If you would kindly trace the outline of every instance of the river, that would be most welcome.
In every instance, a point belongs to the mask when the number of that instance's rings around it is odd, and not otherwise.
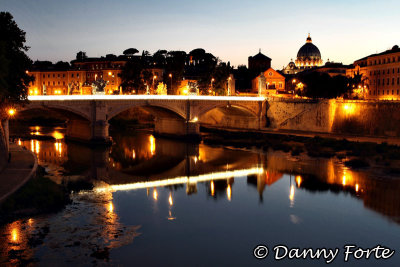
[[[366,170],[356,171],[347,169],[339,159],[310,158],[305,155],[295,156],[275,151],[262,151],[255,148],[246,150],[229,147],[215,147],[202,144],[191,144],[154,137],[151,132],[141,131],[134,133],[112,133],[113,145],[108,148],[91,148],[63,140],[65,128],[32,126],[20,129],[21,137],[15,141],[34,152],[37,156],[40,164],[46,168],[48,178],[69,188],[71,192],[72,203],[58,213],[18,220],[0,227],[0,265],[79,266],[105,265],[120,266],[203,266],[207,265],[218,266],[325,266],[325,259],[274,260],[274,247],[284,245],[290,248],[339,248],[339,253],[330,266],[400,266],[400,256],[395,253],[389,260],[351,260],[344,263],[344,245],[351,244],[364,248],[373,248],[379,245],[395,250],[400,247],[400,180],[395,177],[376,175]],[[262,260],[256,259],[252,250],[261,244],[269,247],[269,256]],[[52,139],[44,140],[42,136],[52,136]]]

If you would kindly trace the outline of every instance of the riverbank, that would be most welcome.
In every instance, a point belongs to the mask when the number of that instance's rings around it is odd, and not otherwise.
[[[64,207],[69,201],[69,197],[67,192],[62,186],[58,185],[49,179],[44,177],[45,172],[43,167],[38,164],[37,155],[11,142],[10,147],[11,159],[4,170],[0,174],[0,224],[20,218],[56,211]]]
[[[9,149],[11,157],[9,161],[5,167],[0,173],[0,203],[4,202],[4,201],[24,185],[32,178],[35,176],[38,166],[38,162],[35,154],[28,150],[24,149],[16,144],[10,142],[10,147]]]
[[[335,136],[296,132],[254,131],[229,130],[229,131],[211,127],[202,127],[203,137],[203,143],[210,145],[232,146],[242,148],[249,148],[256,147],[266,151],[270,149],[289,153],[293,156],[297,156],[303,153],[310,157],[317,158],[331,158],[335,157],[344,162],[344,165],[350,168],[356,169],[372,167],[383,167],[388,174],[393,175],[400,174],[399,161],[400,163],[400,146],[393,143],[388,144],[386,139],[359,137],[355,136],[350,138],[346,135],[341,136],[337,135]]]

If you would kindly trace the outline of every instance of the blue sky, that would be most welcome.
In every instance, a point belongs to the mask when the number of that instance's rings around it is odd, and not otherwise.
[[[101,56],[110,53],[121,54],[124,49],[132,47],[153,53],[159,49],[190,51],[195,48],[203,48],[225,61],[230,61],[232,65],[247,64],[247,56],[256,54],[260,48],[264,54],[272,58],[272,67],[280,69],[296,56],[298,50],[305,42],[309,31],[314,43],[320,49],[324,62],[328,59],[347,64],[372,53],[384,51],[396,44],[400,44],[400,1],[343,0],[295,1],[254,1],[234,1],[182,0],[164,1],[154,0],[108,1],[72,0],[66,1],[44,0],[0,0],[0,11],[10,11],[18,25],[27,32],[27,45],[31,47],[28,53],[33,60],[68,61],[73,59],[79,50],[85,51],[89,57]]]

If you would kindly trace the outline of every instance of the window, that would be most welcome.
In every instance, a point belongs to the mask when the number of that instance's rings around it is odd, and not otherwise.
[[[60,75],[60,74],[58,74],[57,76],[59,79]]]
[[[395,73],[395,69],[393,67],[392,73],[394,74]]]
[[[383,64],[387,63],[386,62],[386,59],[383,59]]]
[[[43,74],[43,78],[45,78],[45,74]]]
[[[395,81],[394,77],[393,79],[392,77],[392,85],[394,85]]]
[[[43,80],[43,85],[45,85],[45,82]]]
[[[394,90],[392,90],[392,95],[394,95]]]
[[[279,88],[282,88],[282,83],[279,83]]]
[[[65,74],[63,74],[62,76],[64,79],[65,75]]]
[[[390,58],[388,58],[388,63],[390,63]]]
[[[65,86],[65,81],[63,81],[63,85]]]
[[[53,78],[55,78],[55,74],[53,72]]]
[[[48,78],[50,78],[50,74],[48,74]]]
[[[389,68],[388,70],[387,68],[387,74],[391,73],[390,72]]]
[[[77,75],[77,78],[79,78],[79,72]]]
[[[387,78],[387,85],[390,85],[390,80],[391,79]]]
[[[71,78],[75,77],[74,76],[74,74],[71,74]]]
[[[53,81],[53,87],[55,85],[55,81]]]
[[[48,86],[50,86],[50,82],[48,82]]]
[[[387,90],[387,95],[389,95],[389,90]]]
[[[397,85],[399,85],[400,83],[400,78],[398,76],[397,81]]]
[[[399,95],[399,90],[397,90],[397,95]]]
[[[60,85],[60,81],[58,81],[58,85]]]

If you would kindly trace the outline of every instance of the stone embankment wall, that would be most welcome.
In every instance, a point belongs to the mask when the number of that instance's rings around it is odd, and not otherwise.
[[[293,99],[274,99],[268,101],[266,119],[266,127],[272,129],[279,129],[305,131],[331,133],[354,134],[369,136],[381,136],[400,137],[400,102],[390,101],[370,101],[338,100],[315,100]]]

